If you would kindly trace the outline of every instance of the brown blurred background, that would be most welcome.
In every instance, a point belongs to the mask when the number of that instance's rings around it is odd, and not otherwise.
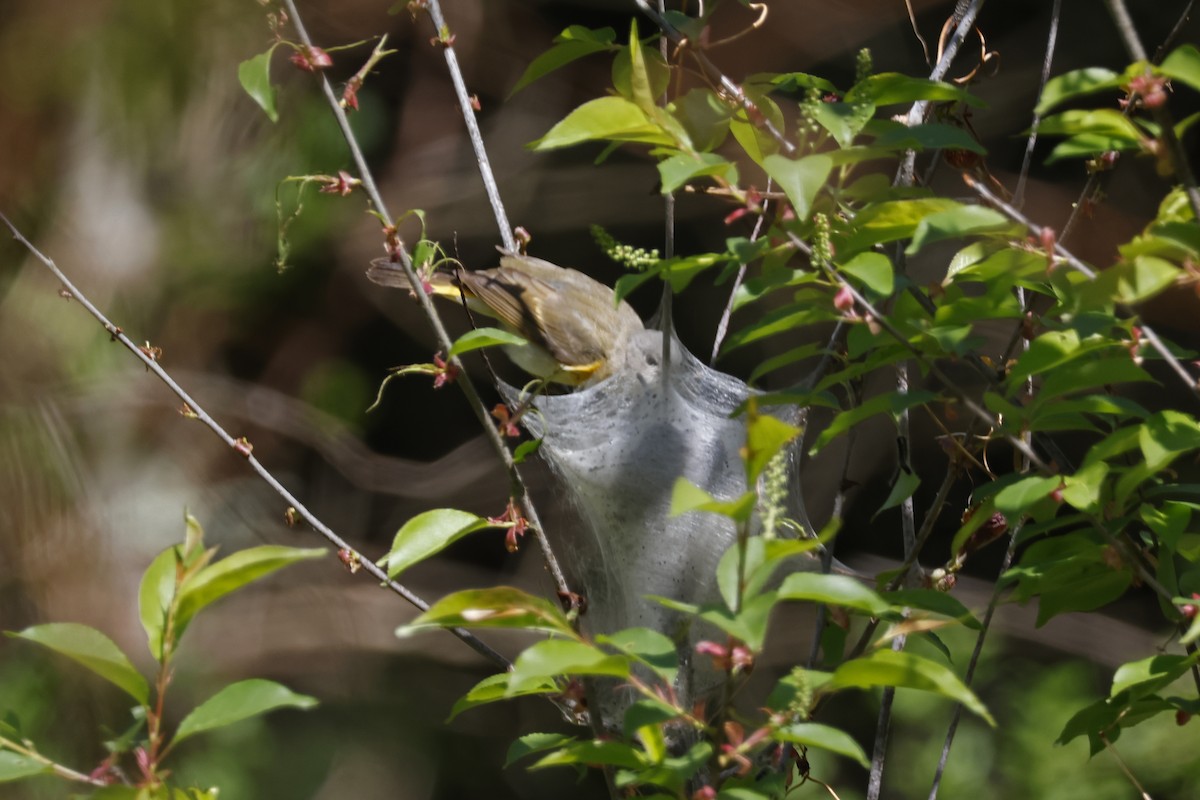
[[[350,160],[312,81],[275,54],[281,121],[272,125],[237,85],[237,64],[270,45],[263,7],[249,0],[147,3],[141,0],[3,0],[0,9],[0,208],[133,338],[164,348],[162,363],[315,512],[367,554],[381,554],[402,521],[427,508],[452,506],[494,516],[505,506],[507,483],[457,391],[411,377],[390,385],[379,410],[364,413],[389,366],[428,360],[435,344],[413,305],[366,282],[365,263],[383,253],[380,232],[360,198],[306,194],[304,212],[291,229],[293,267],[275,272],[276,186],[284,177],[351,169]],[[316,536],[283,526],[283,504],[204,428],[177,415],[178,402],[109,338],[25,251],[0,240],[0,629],[51,621],[81,621],[103,629],[149,670],[135,605],[137,578],[156,552],[179,539],[186,507],[225,553],[266,541],[316,547]],[[316,712],[283,712],[181,748],[178,773],[236,798],[429,798],[602,796],[601,787],[566,773],[501,769],[506,744],[520,733],[559,727],[549,705],[532,701],[483,708],[443,725],[452,701],[490,669],[448,634],[396,640],[391,632],[414,612],[361,576],[351,577],[331,558],[291,569],[219,605],[188,633],[173,694],[176,716],[227,681],[252,675],[277,678],[324,701]],[[613,0],[447,0],[445,8],[511,221],[533,232],[532,253],[612,281],[617,274],[586,234],[592,222],[637,247],[661,247],[663,209],[651,160],[629,148],[594,166],[600,145],[538,155],[524,148],[572,108],[605,89],[611,65],[603,55],[579,62],[508,98],[523,69],[566,25],[612,26],[625,37],[634,5]],[[366,83],[353,123],[392,210],[425,209],[429,235],[472,267],[492,264],[497,236],[428,18],[387,14],[387,2],[302,2],[305,22],[317,43],[334,46],[387,32],[396,51]],[[1151,650],[1158,632],[1137,627],[1143,611],[1135,598],[1109,628],[1074,617],[1033,634],[1017,609],[1008,630],[1022,636],[998,647],[984,695],[1003,705],[1007,740],[968,726],[947,784],[988,797],[1070,797],[1082,786],[1089,797],[1130,796],[1110,761],[1086,762],[1078,748],[1045,754],[1069,710],[1101,691],[1113,664]],[[877,71],[927,72],[902,0],[790,0],[772,3],[767,27],[711,55],[736,80],[754,72],[805,71],[848,85],[858,48],[871,47]],[[0,712],[15,710],[46,751],[85,771],[102,758],[98,739],[128,724],[121,698],[83,671],[23,644],[0,638]],[[1002,58],[1000,72],[974,89],[990,104],[972,119],[998,179],[1013,188],[1036,90],[1051,5],[1045,0],[1007,0],[986,5],[979,23]],[[503,583],[547,590],[536,551],[507,555],[500,534],[484,534],[411,571],[405,582],[428,599],[457,588]],[[1167,186],[1147,162],[1130,159],[1106,183],[1107,199],[1066,244],[1099,266],[1148,221]],[[862,489],[839,546],[843,558],[869,567],[899,550],[869,519],[894,468],[893,435],[884,426],[862,435],[851,473]],[[1128,62],[1101,3],[1066,0],[1055,71]],[[1046,225],[1062,226],[1086,176],[1078,161],[1045,167],[1042,143],[1025,210]],[[1189,728],[1180,736],[1129,741],[1130,759],[1157,755],[1158,797],[1200,797],[1187,749],[1200,743]],[[725,237],[749,232],[718,223],[728,209],[712,199],[683,196],[679,203],[677,250],[718,249]],[[709,353],[724,289],[698,283],[676,305],[681,338],[697,353]],[[933,764],[918,746],[941,736],[939,721],[927,733],[897,740],[896,797],[927,785]],[[1145,44],[1153,52],[1185,3],[1130,2]],[[818,526],[829,514],[836,448],[805,473],[806,502]],[[1155,321],[1186,343],[1195,336],[1196,302],[1191,294],[1160,303]],[[545,473],[532,464],[530,477],[550,531],[566,519]],[[913,0],[921,31],[932,42],[954,3]],[[0,789],[5,798],[65,797],[65,787],[47,780]],[[815,761],[851,798],[864,776],[855,766]],[[773,346],[741,350],[718,366],[744,378]],[[843,723],[868,736],[874,715],[868,700],[838,710]],[[728,3],[714,23],[726,35],[748,24],[750,12]],[[347,80],[370,48],[335,54],[334,82]],[[929,700],[902,701],[900,717],[921,731]],[[1064,700],[1058,718],[1028,716],[1047,696]],[[989,584],[964,582],[965,602],[984,605]],[[657,299],[645,289],[633,302],[647,316]],[[943,169],[938,190],[959,195],[953,174]],[[940,477],[939,454],[921,452],[917,458]],[[913,267],[934,280],[945,262]],[[520,642],[487,637],[510,655]],[[1178,117],[1195,108],[1195,97],[1183,96]],[[806,651],[801,614],[795,651]],[[1194,20],[1179,41],[1197,40]]]

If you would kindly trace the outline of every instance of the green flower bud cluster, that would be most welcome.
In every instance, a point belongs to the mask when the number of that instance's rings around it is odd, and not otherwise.
[[[831,238],[831,227],[829,218],[826,214],[819,212],[813,215],[814,231],[812,241],[812,248],[813,252],[812,259],[814,264],[830,264],[833,259],[833,248]]]
[[[644,271],[655,264],[660,260],[659,251],[655,249],[647,250],[618,242],[615,238],[599,225],[592,225],[589,230],[597,244],[610,259],[630,270],[639,272]]]
[[[868,48],[862,48],[858,53],[856,59],[856,71],[855,82],[856,84],[861,82],[873,74],[873,62],[871,53]]]

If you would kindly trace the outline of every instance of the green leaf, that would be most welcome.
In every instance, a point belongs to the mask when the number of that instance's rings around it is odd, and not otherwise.
[[[467,710],[483,705],[519,696],[553,694],[561,693],[561,688],[552,680],[547,680],[540,683],[532,683],[511,694],[508,693],[509,672],[489,676],[478,683],[465,695],[456,701],[446,722],[448,722]]]
[[[802,433],[801,429],[769,414],[753,413],[747,425],[746,460],[746,471],[749,485],[753,485],[773,458]]]
[[[1143,138],[1143,133],[1130,119],[1113,108],[1091,110],[1076,110],[1066,111],[1042,120],[1039,126],[1039,134],[1076,136],[1083,134],[1099,135],[1116,139],[1135,144]]]
[[[1089,281],[1078,290],[1078,303],[1082,309],[1107,308],[1114,303],[1132,305],[1147,299],[1169,287],[1182,273],[1181,268],[1163,258],[1141,254],[1130,261],[1122,261],[1099,272],[1093,280]]]
[[[278,113],[276,109],[275,91],[270,82],[270,61],[276,45],[272,45],[267,51],[240,63],[238,69],[238,79],[243,89],[263,110],[272,122],[278,122]]]
[[[1148,467],[1156,471],[1163,468],[1181,453],[1200,448],[1200,424],[1190,416],[1182,412],[1167,410],[1153,415],[1141,426],[1138,439],[1144,461]]]
[[[1158,68],[1161,73],[1186,84],[1195,90],[1200,91],[1200,51],[1192,44],[1184,44],[1173,51],[1166,57]]]
[[[1096,462],[1080,469],[1073,475],[1064,476],[1063,480],[1065,485],[1061,493],[1063,500],[1074,508],[1099,514],[1101,510],[1100,503],[1105,480],[1110,469],[1106,462]]]
[[[52,774],[53,770],[51,766],[17,753],[5,750],[0,750],[0,782],[9,782],[40,774]]]
[[[805,298],[805,301],[785,306],[767,313],[753,323],[735,332],[729,336],[723,349],[726,352],[764,338],[778,334],[792,331],[797,328],[809,324],[828,321],[834,317],[830,307]]]
[[[162,638],[168,610],[175,593],[176,567],[179,558],[177,546],[172,546],[158,554],[144,573],[139,587],[139,616],[146,634],[150,652],[155,659],[161,662],[163,642]]]
[[[719,155],[712,153],[680,153],[658,163],[657,167],[660,174],[661,185],[661,193],[665,195],[673,193],[682,186],[695,178],[713,175],[718,175],[728,182],[736,184],[738,179],[736,166]]]
[[[540,752],[561,747],[565,745],[576,741],[576,737],[558,733],[530,733],[520,737],[510,745],[504,765],[507,768],[523,757]]]
[[[264,545],[239,551],[216,563],[206,567],[184,583],[179,592],[175,622],[176,639],[181,636],[189,623],[199,611],[228,594],[280,569],[298,562],[323,557],[326,551],[320,548],[296,548],[279,545]]]
[[[860,405],[842,412],[836,416],[818,437],[810,452],[815,453],[830,441],[857,424],[875,415],[887,412],[894,416],[905,410],[931,402],[938,397],[935,393],[927,391],[911,391],[906,393],[890,392],[874,397]]]
[[[995,497],[995,508],[1006,515],[1011,517],[1024,513],[1034,504],[1046,498],[1063,483],[1062,477],[1054,476],[1049,477],[1033,476],[1028,476],[1002,489]]]
[[[798,219],[807,220],[817,194],[825,183],[833,167],[832,162],[828,156],[821,154],[814,154],[794,160],[780,155],[768,155],[763,160],[763,168],[779,185],[790,201]]]
[[[846,103],[868,102],[876,106],[907,104],[923,100],[939,102],[944,101],[959,101],[975,107],[982,107],[986,105],[982,100],[951,84],[892,72],[870,75],[850,89],[845,96]]]
[[[691,90],[668,105],[668,110],[681,124],[696,151],[711,152],[721,145],[728,137],[733,110],[720,99],[715,92],[705,87],[699,87]]]
[[[608,140],[616,142],[638,142],[656,145],[676,145],[675,139],[663,131],[661,127],[651,122],[636,104],[622,97],[608,96],[595,99],[580,106],[571,112],[544,136],[528,145],[534,150],[542,151],[570,146],[592,140]]]
[[[534,81],[572,62],[591,54],[613,49],[616,36],[615,31],[610,27],[594,30],[576,25],[566,29],[555,40],[555,45],[532,61],[509,94],[509,98]]]
[[[894,127],[890,127],[872,143],[876,148],[925,150],[932,149],[945,149],[964,150],[982,155],[986,155],[986,149],[964,129],[955,126],[939,123],[928,123],[912,126],[907,126],[897,123]]]
[[[523,346],[528,344],[528,340],[518,334],[492,327],[483,327],[468,331],[459,337],[452,345],[448,357],[460,355],[475,350],[498,345],[515,346]]]
[[[747,521],[753,511],[756,499],[755,492],[749,491],[732,501],[720,501],[685,478],[681,477],[676,480],[673,488],[669,516],[676,516],[695,511],[704,511],[721,515],[740,522]]]
[[[874,107],[868,104],[862,105],[840,102],[820,102],[812,110],[815,121],[825,128],[843,150],[851,147],[854,140],[870,120],[874,112]]]
[[[1052,78],[1045,85],[1035,111],[1039,116],[1060,103],[1073,98],[1102,90],[1119,88],[1121,81],[1121,75],[1106,68],[1090,67],[1072,71]]]
[[[298,708],[307,710],[316,706],[318,701],[312,697],[296,693],[276,682],[262,679],[248,679],[225,687],[195,708],[181,722],[172,742],[176,744],[196,734],[222,727],[280,708]]]
[[[891,605],[875,592],[848,576],[805,572],[797,572],[786,577],[777,592],[778,600],[807,601],[827,604],[863,612],[876,617],[886,613],[891,609]]]
[[[500,586],[486,589],[460,591],[443,598],[406,626],[397,629],[396,635],[404,637],[424,628],[468,627],[520,629],[560,634],[573,638],[577,635],[562,611],[548,601],[511,587]]]
[[[143,705],[149,701],[149,687],[145,679],[135,668],[128,658],[112,640],[94,628],[76,623],[50,623],[31,627],[19,632],[5,632],[9,637],[18,638],[39,644],[76,661],[94,673],[117,686]]]
[[[1088,132],[1069,137],[1056,145],[1047,158],[1045,164],[1051,165],[1065,159],[1078,158],[1092,158],[1109,151],[1129,151],[1137,149],[1137,143],[1124,136],[1098,132]]]
[[[560,639],[549,639],[537,643],[525,649],[515,660],[509,681],[509,694],[519,691],[527,686],[565,675],[584,675],[628,678],[630,674],[630,660],[628,656],[608,654],[596,646],[580,641]]]
[[[966,205],[931,214],[921,219],[912,236],[912,241],[904,252],[909,255],[914,255],[924,247],[935,242],[975,235],[1013,231],[1014,226],[1006,217],[993,209],[976,205]]]
[[[815,747],[846,756],[856,761],[865,768],[869,768],[869,760],[859,744],[848,734],[836,728],[818,723],[795,723],[781,728],[773,735],[776,740]]]
[[[494,526],[487,520],[470,513],[453,509],[436,509],[421,513],[406,522],[396,534],[390,551],[378,562],[380,566],[385,566],[389,577],[393,578],[413,565],[441,551],[457,540],[482,529]]]
[[[835,242],[839,253],[849,254],[868,249],[873,245],[910,237],[920,221],[930,214],[961,207],[960,203],[947,198],[918,198],[920,199],[886,201],[869,206],[855,217],[850,233],[843,242]]]
[[[838,268],[841,272],[854,278],[865,286],[877,297],[889,297],[894,290],[895,278],[891,260],[883,254],[871,251],[857,254]]]
[[[1188,671],[1200,661],[1200,651],[1187,655],[1157,655],[1121,665],[1114,674],[1110,697],[1129,691],[1136,696],[1146,696],[1168,686]]]
[[[555,766],[584,765],[607,765],[628,769],[639,769],[647,766],[640,755],[639,751],[632,746],[619,741],[595,739],[570,743],[551,753],[528,768],[532,770]]]
[[[669,684],[673,684],[678,670],[676,646],[668,637],[657,631],[647,628],[628,628],[609,635],[599,635],[595,638],[598,643],[611,646],[633,657],[651,669]]]
[[[883,597],[894,606],[911,608],[930,612],[957,620],[969,628],[978,630],[983,627],[968,608],[955,598],[943,592],[932,589],[904,589],[884,593]]]
[[[888,496],[872,518],[873,520],[881,512],[899,505],[913,495],[921,482],[919,477],[915,472],[911,472],[900,469],[896,479]]]
[[[828,685],[829,688],[872,688],[878,686],[889,686],[933,692],[959,702],[969,710],[983,718],[992,727],[996,726],[995,720],[971,690],[962,683],[955,674],[946,667],[911,653],[880,649],[873,652],[868,656],[846,662],[836,669]]]
[[[762,126],[757,125],[747,119],[744,110],[740,110],[730,121],[730,131],[740,146],[755,163],[763,166],[766,156],[777,152],[779,145],[776,139]],[[783,130],[785,126],[784,116],[778,105],[768,96],[760,91],[748,86],[744,86],[745,95],[759,110],[765,119],[773,125],[776,130]]]
[[[1029,377],[1059,366],[1082,353],[1079,335],[1074,329],[1059,331],[1048,331],[1038,336],[1030,342],[1027,349],[1020,357],[1011,370],[1008,379],[1010,390],[1015,389]]]

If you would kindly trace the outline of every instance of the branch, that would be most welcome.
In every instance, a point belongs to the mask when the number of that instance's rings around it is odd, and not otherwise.
[[[447,359],[459,369],[460,375],[456,383],[461,389],[493,448],[502,461],[509,476],[514,495],[518,496],[525,516],[529,522],[560,596],[570,596],[570,591],[563,573],[553,553],[521,473],[483,403],[478,391],[468,377],[458,356]],[[392,219],[377,188],[347,117],[327,77],[319,73],[320,86],[350,150],[368,199],[382,217],[387,220]],[[449,354],[453,343],[443,324],[430,296],[423,292],[417,292],[417,300],[442,349]],[[313,45],[293,0],[284,0],[292,22],[302,43],[309,47]],[[421,282],[414,271],[411,257],[402,246],[397,249],[401,267],[412,286],[420,286]],[[447,57],[456,64],[451,55]]]
[[[1142,323],[1140,327],[1143,335],[1151,346],[1180,378],[1186,388],[1196,397],[1200,399],[1200,387],[1195,378],[1190,375],[1176,356],[1168,349],[1163,341],[1149,325]],[[1036,238],[1043,239],[1042,235],[1043,227],[1032,222],[1011,205],[999,198],[982,184],[967,173],[963,173],[963,179],[981,198],[1014,221],[1026,226]],[[1096,278],[1097,272],[1071,253],[1056,240],[1052,250],[1072,268],[1091,279]],[[1136,316],[1133,310],[1122,304],[1117,304],[1125,313]]]
[[[358,552],[313,514],[272,475],[251,452],[251,445],[244,439],[235,439],[215,420],[158,364],[154,353],[136,344],[105,316],[67,277],[53,261],[39,251],[13,224],[4,214],[0,212],[0,218],[12,233],[14,238],[45,266],[64,286],[69,297],[76,299],[102,326],[111,336],[134,355],[151,372],[157,377],[185,404],[188,416],[193,416],[207,427],[230,448],[245,457],[251,468],[265,482],[315,530],[340,551],[348,551],[367,573],[379,580],[383,585],[422,611],[429,609],[429,604],[401,584],[389,578],[385,572],[369,559],[360,558]],[[507,669],[511,666],[507,659],[467,631],[455,628],[452,633],[477,652],[501,668]]]

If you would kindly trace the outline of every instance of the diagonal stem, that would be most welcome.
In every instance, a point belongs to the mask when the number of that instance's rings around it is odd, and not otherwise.
[[[310,525],[334,547],[358,555],[357,551],[312,513],[266,469],[252,453],[244,440],[235,439],[192,398],[157,362],[153,357],[135,343],[104,315],[69,279],[53,261],[38,250],[1,212],[0,219],[10,230],[16,240],[24,246],[62,283],[70,297],[76,300],[108,331],[111,336],[134,355],[186,405],[189,415],[193,415],[229,447],[244,456],[252,469]],[[429,609],[429,604],[404,586],[389,578],[384,571],[368,559],[359,559],[362,569],[380,581],[382,585],[423,611]],[[453,628],[452,633],[477,652],[501,668],[507,669],[510,665],[508,660],[467,631]]]
[[[492,421],[475,386],[470,380],[456,355],[447,359],[459,369],[459,377],[455,382],[461,389],[490,443],[504,465],[516,496],[533,531],[557,590],[562,597],[570,596],[570,591],[564,574],[555,557],[521,473],[501,435]],[[346,141],[368,198],[378,213],[386,220],[392,219],[378,190],[345,112],[338,100],[327,77],[320,73],[319,83]],[[417,299],[442,349],[448,354],[453,343],[429,295],[423,292],[417,292]],[[312,48],[313,43],[306,30],[293,0],[283,0],[302,43]],[[401,246],[398,250],[401,267],[412,286],[420,286],[421,282],[415,274],[410,255]]]

